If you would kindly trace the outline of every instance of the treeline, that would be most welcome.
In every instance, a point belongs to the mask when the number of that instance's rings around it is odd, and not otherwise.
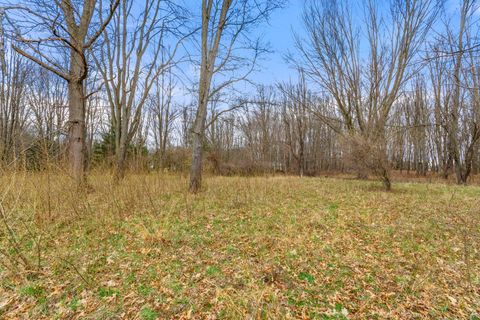
[[[315,175],[325,172],[350,172],[359,177],[378,176],[390,190],[392,170],[414,172],[418,175],[436,174],[447,179],[452,174],[458,183],[465,183],[480,170],[480,59],[478,55],[478,23],[474,15],[478,8],[477,0],[459,0],[460,12],[451,15],[438,1],[395,0],[384,6],[369,0],[358,6],[364,17],[356,20],[348,1],[312,1],[304,6],[304,31],[294,33],[296,46],[286,59],[296,73],[291,81],[267,85],[251,84],[259,59],[267,51],[252,31],[268,19],[271,13],[284,5],[284,1],[216,0],[203,1],[198,17],[175,1],[147,1],[141,4],[131,0],[70,2],[66,0],[48,5],[42,1],[7,6],[2,9],[0,91],[0,154],[3,168],[38,170],[69,167],[73,177],[81,183],[88,171],[96,168],[113,169],[115,180],[120,181],[128,170],[152,170],[191,171],[191,191],[196,192],[201,184],[201,171],[204,166],[221,175],[276,173]],[[250,94],[238,94],[236,83],[249,82]],[[185,70],[194,67],[199,76],[187,76]]]

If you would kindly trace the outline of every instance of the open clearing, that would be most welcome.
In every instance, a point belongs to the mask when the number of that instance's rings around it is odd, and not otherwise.
[[[120,187],[113,187],[108,175],[92,175],[89,181],[94,188],[86,195],[67,188],[66,177],[43,174],[18,174],[2,178],[4,217],[1,228],[0,247],[0,316],[7,319],[169,319],[278,319],[307,318],[330,319],[439,319],[479,319],[474,315],[480,310],[480,187],[460,187],[437,184],[397,183],[391,193],[380,192],[377,182],[323,178],[265,177],[253,178],[209,177],[205,179],[205,190],[196,196],[186,193],[187,179],[177,176],[149,174],[129,176]]]

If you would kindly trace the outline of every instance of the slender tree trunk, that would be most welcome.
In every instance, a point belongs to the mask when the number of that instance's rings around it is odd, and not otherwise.
[[[450,113],[449,139],[449,153],[453,160],[457,180],[457,184],[464,184],[464,178],[463,165],[460,156],[460,144],[458,140],[459,126],[459,110],[462,102],[461,99],[461,76],[463,52],[464,52],[463,45],[463,38],[469,5],[469,1],[464,1],[461,13],[460,21],[460,25],[458,37],[458,52],[455,58],[453,73],[453,77],[454,85],[453,90],[452,107]]]
[[[209,19],[216,19],[211,17],[213,2],[212,0],[202,0],[202,24],[201,47],[201,61],[199,85],[199,104],[193,128],[193,141],[192,160],[190,176],[190,184],[189,188],[190,192],[194,193],[198,192],[201,186],[202,174],[203,142],[205,134],[205,129],[207,113],[207,107],[209,99],[211,82],[215,69],[215,63],[221,41],[222,33],[228,19],[227,15],[232,4],[232,0],[223,0],[221,6],[218,23],[211,35],[212,38],[209,38]]]
[[[78,185],[81,185],[85,183],[85,105],[83,81],[70,81],[68,85],[69,93],[69,153],[71,172]]]
[[[202,97],[205,90],[201,90],[201,94],[200,103],[197,116],[196,117],[193,130],[192,160],[190,176],[190,183],[189,190],[193,193],[197,193],[200,189],[202,181],[202,172],[203,150],[203,140],[205,129],[205,125],[207,109],[206,110],[207,101],[206,97]]]
[[[203,142],[202,135],[194,132],[193,137],[193,142],[192,163],[190,175],[190,192],[194,193],[198,192],[201,186],[202,178],[202,161],[203,155],[202,146]]]
[[[450,155],[448,155],[446,161],[445,159],[441,169],[441,175],[443,179],[448,180],[449,175],[451,166],[452,166],[452,161]]]
[[[299,162],[299,169],[298,173],[300,177],[303,177],[305,169],[304,149],[304,145],[303,142],[304,141],[300,142],[300,147],[298,160]]]
[[[127,136],[127,124],[125,116],[126,113],[124,105],[122,105],[122,113],[119,112],[117,115],[117,122],[115,132],[115,155],[114,178],[114,182],[119,183],[125,176],[125,163],[127,154],[127,150],[129,143]]]
[[[375,142],[382,147],[378,150],[379,156],[379,162],[378,166],[380,170],[380,177],[384,186],[384,190],[388,192],[391,191],[391,168],[389,162],[388,154],[387,149],[387,143],[385,129],[385,125],[382,125],[378,130],[378,137]],[[381,122],[384,123],[386,122]]]
[[[119,183],[125,176],[125,171],[126,151],[126,146],[122,144],[118,147],[118,150],[116,156],[116,161],[114,171],[114,179],[115,183]]]
[[[465,161],[464,159],[465,166],[461,168],[460,173],[457,173],[457,183],[460,184],[466,185],[472,170],[474,154],[474,149],[476,142],[478,139],[478,134],[479,133],[475,132],[465,154]]]
[[[383,170],[382,175],[381,177],[385,192],[386,191],[391,191],[391,181],[390,174],[388,170]]]

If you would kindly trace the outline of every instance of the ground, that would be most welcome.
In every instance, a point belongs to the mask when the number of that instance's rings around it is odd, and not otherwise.
[[[480,186],[461,187],[432,183],[395,183],[392,192],[383,192],[378,182],[331,178],[265,177],[206,177],[203,191],[197,195],[188,195],[186,177],[160,174],[130,175],[120,186],[114,187],[109,175],[93,174],[89,180],[91,187],[87,193],[76,191],[66,178],[55,174],[19,174],[2,176],[2,218],[0,232],[0,318],[13,319],[319,319],[477,319],[480,306]]]

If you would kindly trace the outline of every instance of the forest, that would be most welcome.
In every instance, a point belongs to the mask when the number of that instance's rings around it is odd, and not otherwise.
[[[480,0],[0,0],[0,319],[480,319]]]

